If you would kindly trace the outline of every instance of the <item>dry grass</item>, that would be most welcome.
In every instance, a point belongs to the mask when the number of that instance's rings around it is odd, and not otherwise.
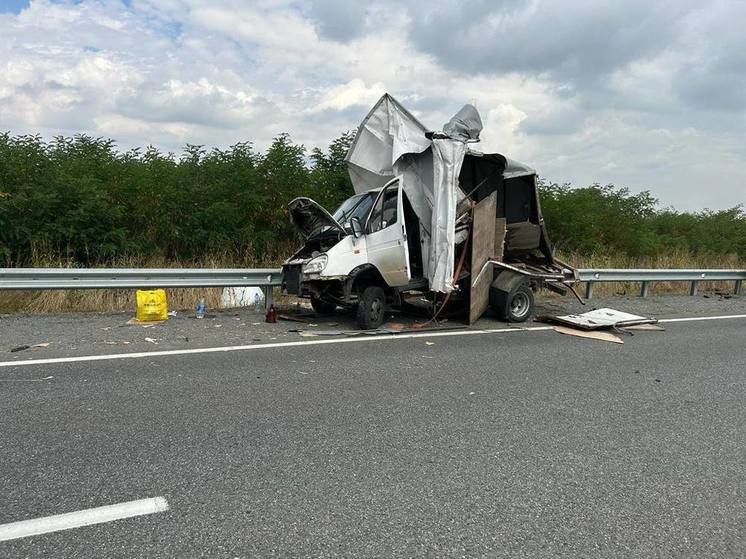
[[[33,313],[90,312],[135,311],[135,290],[56,290],[52,291],[0,291],[0,313]],[[674,253],[646,259],[631,259],[622,255],[597,255],[586,257],[571,254],[558,256],[575,267],[585,268],[720,268],[725,269],[746,268],[746,263],[733,255],[714,257],[696,257],[683,253]],[[209,268],[232,267],[276,267],[282,260],[282,256],[291,253],[291,247],[284,251],[258,258],[242,258],[239,262],[226,255],[213,257],[197,262],[167,262],[156,259],[127,258],[114,263],[111,267],[146,267],[161,268],[202,267]],[[181,289],[166,289],[170,310],[192,310],[201,296],[205,297],[207,308],[217,308],[220,302],[221,288],[185,288]],[[596,295],[639,294],[639,283],[598,283],[593,287]],[[689,285],[685,282],[657,282],[650,285],[650,293],[688,293]],[[732,282],[701,282],[699,291],[732,291]],[[71,262],[53,261],[37,258],[34,267],[69,267]]]
[[[703,256],[693,256],[684,252],[678,253],[674,252],[649,258],[634,259],[624,255],[595,255],[588,257],[577,255],[559,255],[560,259],[578,268],[593,268],[680,269],[684,268],[701,269],[746,269],[746,263],[735,255]],[[627,283],[595,283],[593,289],[595,295],[638,294],[640,290],[640,284],[636,282]],[[652,282],[650,286],[650,294],[688,294],[690,286],[688,282]],[[699,284],[699,292],[720,291],[731,292],[734,286],[732,282],[724,282],[704,281]]]

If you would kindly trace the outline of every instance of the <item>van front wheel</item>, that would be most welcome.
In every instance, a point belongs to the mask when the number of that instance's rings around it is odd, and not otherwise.
[[[376,286],[370,286],[365,288],[359,298],[357,310],[357,321],[360,328],[365,330],[378,328],[382,324],[385,314],[385,294],[383,288]]]
[[[337,306],[335,302],[316,297],[312,295],[311,298],[311,305],[315,312],[320,315],[329,315],[334,313]]]

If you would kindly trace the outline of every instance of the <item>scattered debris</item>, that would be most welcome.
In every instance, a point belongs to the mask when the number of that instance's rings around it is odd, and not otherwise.
[[[107,345],[128,345],[132,342],[126,341],[104,341],[103,343]]]
[[[155,338],[145,337],[144,339],[145,341],[153,344],[158,345],[158,343]]]
[[[30,348],[32,346],[28,345],[23,345],[12,348],[8,351],[13,352],[18,352],[26,350]]]
[[[296,315],[277,314],[277,318],[281,320],[297,322],[308,324],[310,324],[314,321],[311,319],[316,317],[311,317],[307,318]]]
[[[434,342],[428,341],[426,341],[425,344],[429,346],[434,345]]]
[[[151,321],[139,321],[135,318],[133,318],[124,323],[127,325],[138,325],[144,328],[148,328],[157,325],[161,324],[165,321],[161,320]]]
[[[596,331],[584,330],[562,326],[554,326],[553,330],[562,334],[585,338],[593,339],[621,344],[625,343],[620,337],[610,332],[604,331]]]
[[[166,314],[170,317],[174,317],[177,316],[177,311],[173,310],[171,311],[170,311]]]
[[[624,330],[645,331],[665,331],[665,328],[657,324],[639,324],[635,325],[625,326],[623,328]]]
[[[49,347],[50,343],[51,342],[46,342],[42,343],[39,343],[31,345],[31,348],[44,348]]]

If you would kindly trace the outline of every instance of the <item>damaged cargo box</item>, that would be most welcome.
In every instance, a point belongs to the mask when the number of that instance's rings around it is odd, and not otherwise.
[[[348,170],[356,193],[331,214],[309,198],[297,198],[289,204],[290,218],[306,238],[305,244],[283,264],[283,290],[309,299],[318,313],[332,313],[337,307],[356,308],[358,323],[363,329],[380,326],[387,308],[401,305],[405,293],[419,294],[430,302],[434,317],[445,306],[462,309],[469,322],[475,321],[491,305],[499,317],[516,322],[524,321],[532,314],[534,290],[545,286],[562,293],[574,279],[574,270],[554,259],[541,211],[534,169],[496,153],[483,153],[477,149],[482,124],[476,108],[466,104],[440,131],[430,131],[388,93],[378,101],[361,123],[347,156]]]

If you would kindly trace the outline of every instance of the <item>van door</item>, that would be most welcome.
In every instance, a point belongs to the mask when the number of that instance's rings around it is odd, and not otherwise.
[[[371,211],[365,227],[368,261],[377,268],[389,286],[395,287],[407,285],[410,280],[410,273],[406,229],[403,210],[403,199],[402,182],[399,177],[387,185],[380,193]]]

